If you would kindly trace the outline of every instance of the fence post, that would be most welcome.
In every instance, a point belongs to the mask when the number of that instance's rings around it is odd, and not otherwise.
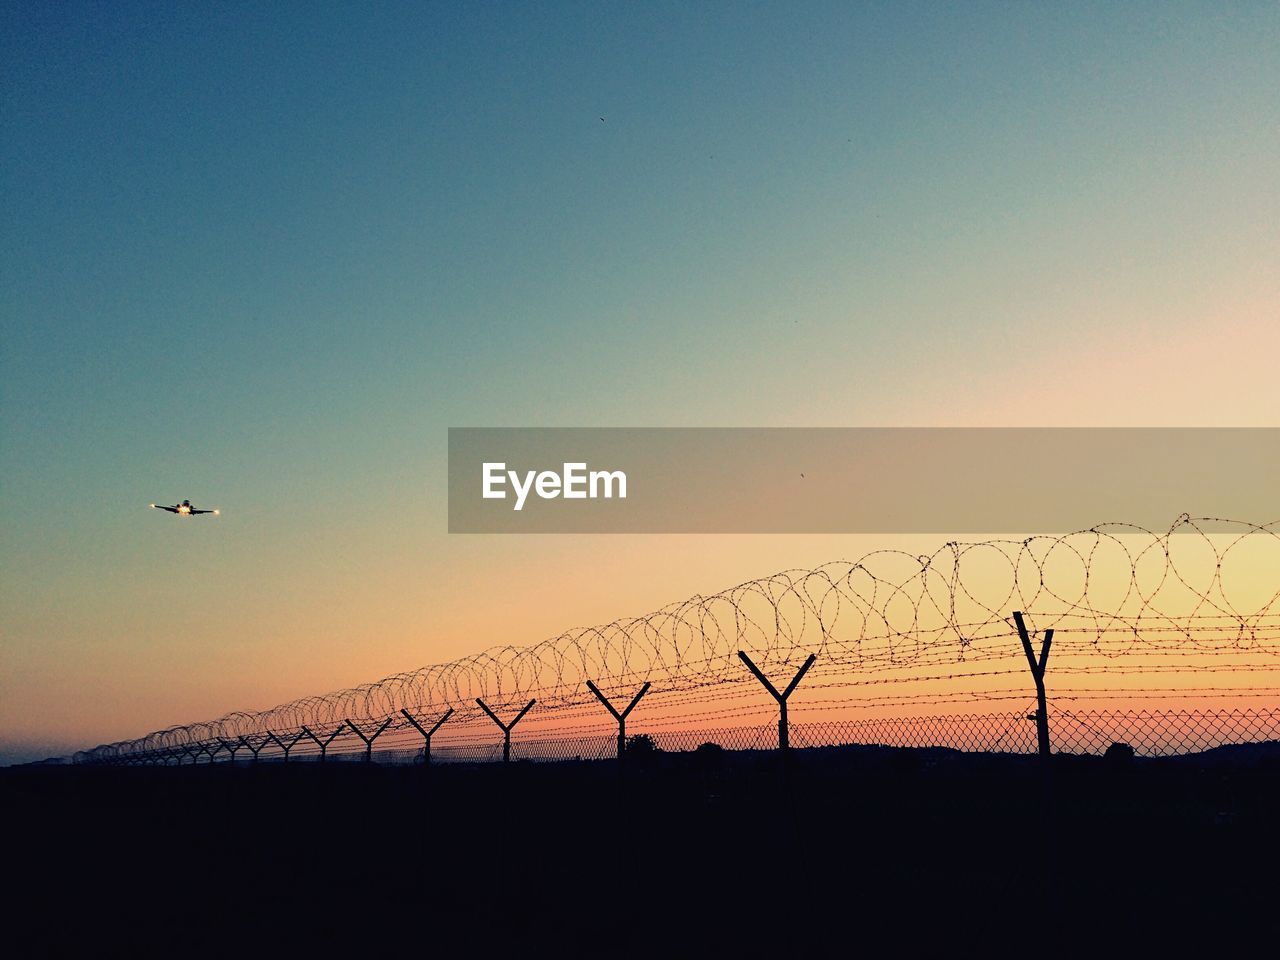
[[[314,741],[320,749],[321,753],[320,762],[325,762],[327,753],[327,748],[331,743],[342,731],[346,724],[345,720],[337,726],[329,735],[326,739],[322,740],[305,725],[301,728],[303,733]]]
[[[816,660],[816,654],[811,654],[783,691],[779,693],[772,683],[759,669],[744,651],[739,651],[738,656],[777,701],[780,707],[779,726],[779,749],[785,753],[789,750],[789,730],[787,710],[787,700],[805,674]]]
[[[234,743],[221,738],[219,738],[222,745],[229,752],[231,760],[230,761],[232,765],[234,765],[236,752],[243,747],[238,743]]]
[[[300,731],[287,743],[277,735],[273,733],[269,734],[270,738],[274,740],[281,748],[284,752],[284,762],[288,764],[290,757],[290,752],[305,734]]]
[[[260,751],[271,741],[269,737],[262,738],[256,745],[245,736],[241,736],[239,739],[242,744],[251,751],[255,764],[258,760]]]
[[[424,738],[424,767],[429,766],[431,761],[431,737],[449,717],[453,714],[454,710],[450,707],[435,723],[429,730],[424,729],[419,723],[407,710],[402,708],[401,712],[412,725]]]
[[[372,756],[372,746],[374,741],[385,731],[392,721],[389,717],[372,735],[366,736],[362,730],[349,718],[344,721],[366,745],[366,751],[365,762],[371,762]]]
[[[587,680],[585,684],[616,720],[618,724],[617,757],[619,764],[623,763],[626,749],[626,736],[625,727],[626,719],[644,695],[649,691],[651,684],[647,681],[623,711],[618,711],[591,680]]]
[[[1035,683],[1037,699],[1036,723],[1039,755],[1046,758],[1050,756],[1050,744],[1047,714],[1047,700],[1044,679],[1046,664],[1054,632],[1052,628],[1045,630],[1038,660],[1034,653],[1030,638],[1024,622],[1022,612],[1014,611],[1012,615]]]
[[[536,701],[531,699],[519,712],[509,724],[504,724],[481,698],[476,698],[476,702],[502,731],[504,735],[503,750],[503,763],[509,762],[510,756],[510,736],[511,730],[528,711],[535,705]]]
[[[283,742],[274,732],[268,731],[267,734],[267,739],[269,742],[273,742],[283,750],[285,755],[285,761],[287,764],[288,758],[288,751]]]

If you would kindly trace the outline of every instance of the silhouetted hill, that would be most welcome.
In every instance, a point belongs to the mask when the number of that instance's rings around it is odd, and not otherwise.
[[[1222,745],[1199,753],[1183,755],[1177,758],[1178,762],[1188,765],[1209,767],[1222,765],[1251,767],[1261,764],[1269,764],[1280,763],[1280,741],[1266,741],[1257,743],[1233,744]]]

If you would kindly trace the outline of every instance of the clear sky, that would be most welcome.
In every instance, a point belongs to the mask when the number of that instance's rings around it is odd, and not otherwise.
[[[0,760],[62,751],[351,684],[503,642],[527,642],[797,564],[808,566],[886,544],[847,537],[451,537],[445,533],[445,428],[488,425],[1277,425],[1280,414],[1280,8],[1275,4],[889,4],[4,4],[0,9],[0,404]],[[173,522],[145,506],[185,498],[224,509],[218,521]]]

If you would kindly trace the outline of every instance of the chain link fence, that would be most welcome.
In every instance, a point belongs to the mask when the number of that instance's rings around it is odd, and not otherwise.
[[[1135,711],[1131,710],[1049,710],[1053,752],[1080,755],[1100,755],[1114,743],[1127,743],[1139,757],[1165,757],[1199,753],[1230,745],[1273,743],[1280,751],[1280,708],[1244,708],[1224,710]],[[1035,754],[1037,745],[1033,711],[1016,711],[795,723],[790,726],[791,746],[796,749],[858,745],[903,748],[943,748],[972,753]],[[707,744],[734,751],[766,751],[778,748],[777,723],[745,726],[639,734],[630,739],[631,749],[686,753]],[[613,759],[617,753],[617,738],[609,735],[588,735],[512,742],[512,760],[539,762]],[[502,761],[502,742],[497,736],[492,741],[433,745],[432,763],[485,763]],[[372,760],[384,764],[422,763],[422,748],[398,747],[372,751]],[[363,751],[330,755],[330,761],[364,761]]]

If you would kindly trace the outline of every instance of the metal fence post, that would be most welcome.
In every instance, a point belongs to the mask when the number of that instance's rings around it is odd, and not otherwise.
[[[259,754],[270,740],[266,737],[262,738],[257,744],[242,735],[239,739],[244,746],[249,749],[253,756],[253,760],[256,764],[259,758]]]
[[[392,722],[391,718],[387,718],[377,730],[371,735],[367,735],[349,718],[344,721],[366,745],[365,762],[371,762],[372,758],[372,747],[373,743],[388,727]]]
[[[290,756],[290,752],[293,748],[305,734],[301,732],[297,733],[287,744],[278,734],[268,731],[268,739],[275,742],[281,748],[284,753],[284,762],[288,763]]]
[[[519,712],[509,724],[504,724],[482,699],[476,697],[476,702],[502,731],[504,736],[503,747],[503,762],[508,763],[510,759],[510,738],[511,730],[535,704],[536,700],[530,700]]]
[[[236,753],[242,748],[241,744],[237,742],[228,741],[224,739],[220,738],[220,742],[230,755],[230,762],[234,766]]]
[[[811,654],[781,694],[748,656],[744,651],[739,651],[738,656],[774,698],[778,702],[780,709],[778,730],[779,738],[779,749],[784,752],[789,751],[789,728],[787,710],[787,700],[800,681],[816,660],[816,654]]]
[[[425,729],[407,710],[402,708],[401,712],[410,723],[424,738],[424,766],[429,766],[431,761],[431,739],[434,733],[440,728],[442,724],[450,718],[455,711],[450,707],[435,723],[429,730]]]
[[[343,721],[323,740],[319,737],[305,725],[301,728],[303,733],[315,742],[321,751],[320,762],[325,762],[327,754],[328,747],[337,736],[342,732],[346,725],[346,721]]]
[[[626,746],[626,719],[644,695],[649,691],[651,684],[647,681],[623,711],[618,711],[591,680],[587,680],[586,685],[612,715],[618,723],[617,758],[620,764],[624,761]]]
[[[1050,743],[1047,713],[1047,699],[1044,678],[1047,661],[1054,632],[1052,628],[1045,630],[1038,660],[1033,651],[1030,637],[1024,622],[1022,612],[1014,611],[1012,615],[1034,680],[1037,697],[1036,723],[1039,755],[1043,757],[1050,756]]]

